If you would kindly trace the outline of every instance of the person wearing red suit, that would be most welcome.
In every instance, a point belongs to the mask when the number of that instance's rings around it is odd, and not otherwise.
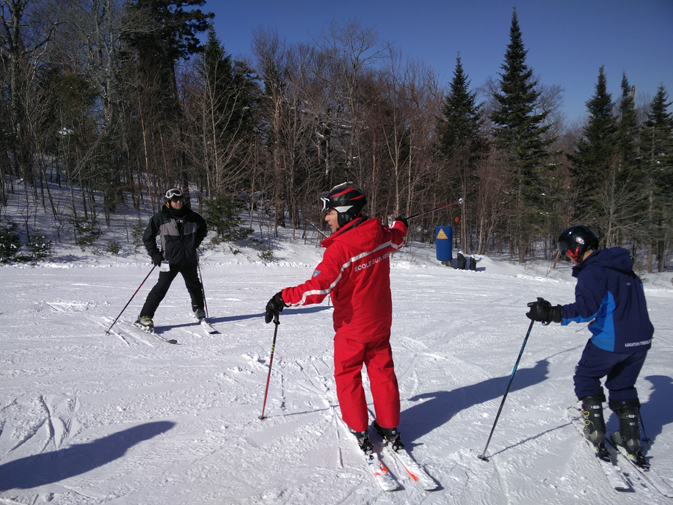
[[[283,289],[268,302],[265,313],[267,323],[286,306],[295,307],[322,302],[330,294],[334,308],[334,359],[336,387],[343,420],[357,438],[364,453],[370,453],[373,449],[367,433],[368,414],[361,374],[362,364],[367,367],[376,416],[373,427],[397,449],[403,448],[397,428],[400,417],[400,399],[390,343],[392,319],[392,305],[390,285],[390,255],[403,246],[407,230],[406,220],[397,217],[390,228],[383,226],[379,219],[366,217],[362,212],[366,202],[365,195],[349,182],[334,188],[327,198],[322,198],[325,220],[333,233],[320,244],[326,248],[322,260],[309,280],[297,286]]]

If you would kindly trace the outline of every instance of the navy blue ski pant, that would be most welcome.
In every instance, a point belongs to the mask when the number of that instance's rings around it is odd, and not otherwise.
[[[589,340],[586,345],[575,372],[574,378],[575,392],[578,399],[591,395],[601,395],[603,391],[601,385],[601,378],[606,377],[605,386],[609,392],[609,400],[625,400],[638,398],[635,384],[647,355],[647,350],[630,353],[617,353],[606,351],[597,347]]]
[[[190,295],[193,310],[199,308],[204,309],[204,303],[202,288],[197,272],[197,264],[182,266],[170,265],[170,272],[160,272],[158,282],[151,290],[140,313],[140,317],[145,316],[153,318],[156,310],[168,291],[172,282],[178,273],[182,274],[185,284]]]

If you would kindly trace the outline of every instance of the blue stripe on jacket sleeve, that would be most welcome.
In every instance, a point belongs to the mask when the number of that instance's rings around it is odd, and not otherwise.
[[[612,293],[608,291],[606,296],[603,300],[601,306],[600,314],[595,323],[589,326],[589,330],[594,334],[591,340],[593,344],[602,349],[613,353],[615,349],[615,343],[616,337],[614,323],[614,312],[616,305],[614,297]]]
[[[597,311],[597,313],[592,315],[588,317],[583,317],[579,315],[573,318],[563,318],[561,323],[563,327],[564,326],[567,325],[571,322],[575,322],[579,323],[588,322],[594,319],[598,313]]]

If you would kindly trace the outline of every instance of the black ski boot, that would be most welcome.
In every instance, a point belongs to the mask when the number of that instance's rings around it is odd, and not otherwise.
[[[396,452],[405,448],[400,439],[400,434],[396,428],[389,429],[387,428],[383,428],[374,420],[373,425],[376,432],[387,442],[391,445],[392,449]]]
[[[612,441],[617,445],[624,447],[629,455],[639,467],[649,468],[649,464],[645,458],[640,443],[640,419],[639,410],[640,404],[638,399],[618,400],[611,400],[609,405],[618,417],[620,426],[619,431],[612,433]]]
[[[602,391],[600,395],[592,395],[581,398],[582,406],[582,413],[585,425],[584,432],[585,437],[595,446],[597,452],[596,455],[602,460],[610,462],[611,458],[607,449],[605,436],[606,432],[606,428],[603,415],[603,410],[602,403],[606,400]]]
[[[361,449],[366,456],[368,456],[372,454],[374,450],[373,446],[369,438],[368,434],[366,430],[361,432],[356,431],[349,428],[349,430],[356,438]]]

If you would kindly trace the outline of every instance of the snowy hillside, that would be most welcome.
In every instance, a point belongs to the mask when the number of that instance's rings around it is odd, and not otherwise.
[[[308,280],[323,250],[288,237],[276,243],[275,260],[263,264],[251,248],[236,254],[224,247],[205,249],[201,264],[210,321],[220,334],[208,335],[190,319],[188,293],[178,277],[154,317],[159,336],[178,340],[174,346],[116,324],[109,336],[104,333],[152,267],[146,255],[126,253],[118,257],[60,250],[50,262],[0,267],[4,295],[0,313],[0,504],[292,504],[433,503],[460,504],[658,504],[671,503],[626,468],[633,490],[620,493],[611,488],[593,456],[566,418],[566,408],[575,403],[571,376],[589,333],[584,326],[534,325],[489,448],[490,462],[479,460],[527,330],[526,303],[541,295],[556,304],[573,300],[574,282],[566,265],[555,271],[542,261],[522,267],[501,259],[479,258],[476,271],[460,271],[437,264],[432,249],[414,243],[393,256],[391,273],[394,311],[392,343],[402,400],[401,434],[406,447],[439,485],[438,491],[423,494],[383,452],[382,457],[403,489],[387,494],[378,487],[351,438],[340,423],[333,376],[331,307],[327,304],[300,309],[287,309],[281,314],[266,410],[267,420],[260,420],[274,326],[263,324],[263,309],[268,299],[281,288]],[[656,340],[638,383],[647,435],[654,441],[646,453],[653,467],[673,486],[673,318],[671,273],[647,276],[646,293]],[[133,322],[159,273],[155,270],[121,318]],[[616,416],[609,414],[608,429],[617,429]]]

